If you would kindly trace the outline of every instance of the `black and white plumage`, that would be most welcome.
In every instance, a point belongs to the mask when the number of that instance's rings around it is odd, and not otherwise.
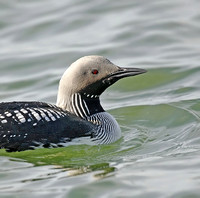
[[[132,68],[122,68],[115,65],[105,58],[101,56],[87,56],[79,59],[70,66],[63,75],[60,81],[56,106],[55,105],[39,102],[10,102],[0,103],[0,148],[6,148],[7,151],[20,151],[29,149],[33,149],[36,147],[51,147],[64,146],[73,140],[77,140],[87,138],[91,144],[106,144],[114,142],[121,137],[121,132],[119,126],[114,118],[103,109],[100,103],[99,97],[105,89],[120,79],[125,77],[137,75],[146,72],[145,70]]]
[[[8,151],[11,151],[31,149],[42,145],[44,147],[50,147],[63,146],[67,142],[71,141],[73,138],[84,137],[84,136],[93,137],[97,129],[96,125],[92,124],[92,123],[78,117],[54,105],[38,102],[13,102],[9,103],[1,103],[0,106],[0,146],[3,148],[7,148]],[[66,132],[69,131],[69,133]]]

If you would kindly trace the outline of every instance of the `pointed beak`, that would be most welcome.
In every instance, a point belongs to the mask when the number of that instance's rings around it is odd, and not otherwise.
[[[119,67],[119,70],[112,74],[111,76],[113,76],[115,78],[121,79],[121,78],[133,76],[145,73],[147,72],[146,70],[138,68],[123,68]]]
[[[120,79],[127,77],[133,76],[145,73],[148,72],[144,69],[136,68],[126,68],[118,67],[118,70],[115,72],[109,75],[108,75],[106,79],[104,79],[104,83],[112,84],[119,80]]]

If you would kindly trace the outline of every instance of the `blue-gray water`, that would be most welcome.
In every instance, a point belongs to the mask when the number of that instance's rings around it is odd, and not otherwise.
[[[29,100],[37,100],[55,103],[59,79],[64,71],[70,64],[81,56],[95,54],[104,56],[120,66],[132,66],[147,69],[148,73],[135,77],[122,80],[111,87],[101,97],[103,106],[117,119],[122,130],[123,138],[119,141],[108,146],[93,147],[89,146],[70,146],[63,150],[56,149],[16,153],[7,155],[5,151],[1,151],[0,164],[0,197],[30,197],[46,197],[50,198],[77,197],[140,197],[193,198],[200,197],[200,69],[200,0],[151,0],[96,1],[84,0],[71,1],[39,0],[34,1],[20,0],[0,1],[0,101]]]

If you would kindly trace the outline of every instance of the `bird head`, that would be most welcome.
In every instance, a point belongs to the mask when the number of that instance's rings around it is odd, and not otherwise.
[[[86,97],[92,98],[96,98],[100,96],[105,90],[107,88],[119,80],[123,78],[138,75],[146,72],[146,70],[137,68],[121,67],[117,66],[107,59],[102,56],[92,55],[94,56],[86,56],[79,59],[70,65],[70,66],[65,72],[62,77],[60,81],[58,94],[57,105],[59,106],[63,106],[69,96],[73,94],[78,93]]]

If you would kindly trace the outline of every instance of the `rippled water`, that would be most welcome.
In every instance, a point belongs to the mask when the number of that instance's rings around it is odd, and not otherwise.
[[[85,0],[71,1],[67,0],[59,1],[49,0],[25,1],[25,0],[0,1],[0,101],[27,100],[37,100],[55,103],[59,79],[64,71],[70,64],[81,56],[94,54],[103,55],[116,64],[123,66],[133,66],[148,69],[148,74],[122,80],[108,89],[101,97],[103,106],[116,118],[120,125],[123,133],[123,138],[114,144],[101,146],[89,146],[85,145],[54,149],[41,149],[16,153],[7,153],[3,150],[0,151],[0,197],[85,197],[182,197],[200,197],[200,100],[200,11],[200,0],[184,0],[152,1],[144,0],[132,1],[128,0],[118,1],[93,1]]]

